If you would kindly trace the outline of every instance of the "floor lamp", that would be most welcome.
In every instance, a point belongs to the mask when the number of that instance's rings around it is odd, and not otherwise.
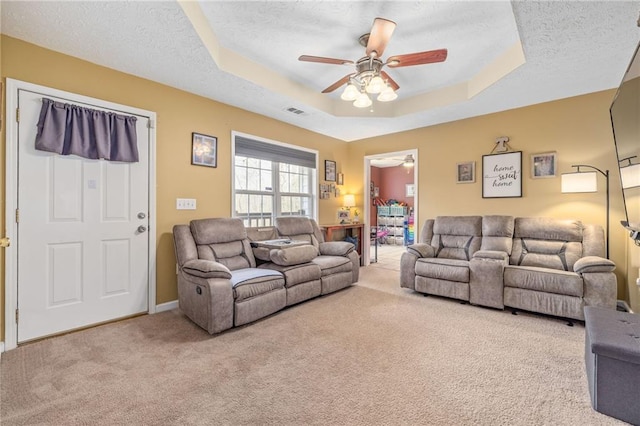
[[[563,173],[561,177],[561,189],[562,193],[574,193],[597,192],[597,172],[605,176],[606,182],[606,233],[605,237],[606,253],[606,258],[609,259],[609,209],[610,202],[609,185],[609,170],[602,171],[601,169],[588,165],[572,165],[571,167],[577,168],[577,172]],[[596,170],[584,172],[580,170],[581,167]]]

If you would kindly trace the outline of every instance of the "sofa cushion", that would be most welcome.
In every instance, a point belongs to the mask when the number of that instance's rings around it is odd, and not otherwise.
[[[344,241],[331,241],[327,242],[319,243],[319,248],[320,254],[330,256],[347,256],[351,252],[355,250],[355,245],[352,243]]]
[[[574,242],[543,240],[516,238],[514,242],[510,261],[511,265],[540,267],[568,271],[573,271],[573,267],[575,263],[582,255],[582,245],[578,242]]]
[[[439,216],[434,221],[433,230],[433,234],[459,235],[472,236],[481,236],[482,226],[482,216]]]
[[[223,243],[240,240],[247,238],[245,227],[241,219],[235,218],[212,218],[195,220],[190,222],[190,226],[192,234],[197,245],[205,245]]]
[[[571,272],[534,267],[522,266],[506,266],[504,272],[504,283],[505,287],[511,287],[556,294],[579,297],[583,297],[583,280],[578,274]]]
[[[474,253],[480,249],[481,241],[482,221],[482,217],[478,216],[439,216],[434,220],[433,231],[433,235],[429,245],[434,247],[436,257],[447,259],[470,260]]]
[[[246,268],[232,271],[231,283],[234,291],[234,297],[237,301],[246,299],[266,293],[280,288],[284,288],[284,277],[282,273],[274,270],[254,268]]]
[[[318,249],[311,245],[304,245],[300,246],[295,246],[283,249],[272,249],[270,252],[270,258],[272,262],[278,265],[285,266],[303,264],[309,262],[318,255]]]
[[[562,241],[581,242],[583,237],[583,226],[580,221],[570,220],[565,220],[541,217],[534,218],[515,218],[514,238],[523,238],[543,240],[551,240]]]
[[[285,287],[289,288],[302,283],[306,283],[312,281],[319,280],[322,275],[320,267],[314,263],[310,262],[308,263],[286,266],[278,265],[274,263],[267,263],[260,266],[259,268],[269,269],[281,272],[285,277]]]
[[[197,246],[198,257],[201,259],[212,260],[223,264],[231,270],[255,267],[255,259],[248,240],[240,240],[230,242]]]
[[[320,255],[312,260],[312,262],[320,267],[322,273],[322,277],[342,272],[352,272],[353,263],[348,257],[338,256],[334,256]]]
[[[487,215],[482,217],[482,237],[481,250],[497,251],[501,251],[510,255],[512,251],[514,230],[514,216]]]
[[[199,259],[186,261],[183,266],[183,270],[191,275],[192,275],[204,278],[218,278],[229,279],[232,275],[230,270],[225,266],[217,262]]]
[[[421,258],[416,261],[415,269],[416,275],[436,279],[468,283],[470,275],[469,270],[469,261],[452,259],[430,258]]]

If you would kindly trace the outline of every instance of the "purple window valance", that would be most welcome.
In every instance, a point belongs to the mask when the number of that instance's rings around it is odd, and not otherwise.
[[[136,117],[122,115],[111,112],[102,111],[65,103],[57,102],[47,98],[43,98],[35,144],[37,150],[53,152],[63,155],[68,155],[72,154],[91,159],[103,159],[112,161],[133,162],[139,162],[137,144]]]

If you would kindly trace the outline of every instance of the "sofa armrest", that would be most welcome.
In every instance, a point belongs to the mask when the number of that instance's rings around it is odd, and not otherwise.
[[[431,258],[435,257],[435,250],[431,245],[423,243],[417,243],[419,244],[414,244],[407,246],[407,252],[412,254],[420,258]]]
[[[234,302],[233,289],[230,280],[225,278],[205,278],[189,274],[182,268],[178,275],[178,293],[180,310],[193,321],[211,334],[217,333],[233,327]]]
[[[206,279],[209,278],[215,278],[230,279],[232,275],[230,270],[222,264],[215,261],[200,259],[186,261],[182,267],[185,274]]]
[[[585,273],[604,272],[613,272],[615,269],[615,263],[608,259],[596,256],[586,256],[576,261],[574,265],[574,272],[581,274]]]
[[[311,245],[304,245],[300,246],[295,246],[282,249],[272,249],[269,254],[271,262],[281,266],[286,266],[297,265],[310,262],[313,259],[318,256],[318,251],[316,247]]]
[[[506,252],[489,250],[480,250],[475,252],[472,259],[489,260],[498,260],[503,262],[508,263],[509,257]]]
[[[319,244],[319,252],[321,255],[336,256],[343,256],[347,257],[349,253],[355,250],[354,244],[344,241],[332,241],[328,242],[324,242]]]

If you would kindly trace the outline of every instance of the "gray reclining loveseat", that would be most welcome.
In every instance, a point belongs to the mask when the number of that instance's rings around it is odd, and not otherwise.
[[[510,216],[442,216],[426,222],[421,232],[419,243],[409,246],[401,259],[401,286],[423,293],[450,297],[479,305],[502,309],[508,307],[571,319],[584,320],[583,307],[587,305],[615,309],[617,288],[613,262],[604,258],[604,235],[601,226],[585,225],[578,221],[547,218],[514,218]]]
[[[268,316],[286,307],[323,294],[327,294],[348,286],[357,281],[359,260],[352,243],[341,242],[323,243],[321,232],[318,239],[314,226],[315,222],[307,218],[287,218],[277,221],[286,235],[276,233],[278,228],[248,229],[255,240],[250,239],[241,220],[232,218],[213,218],[190,221],[190,225],[175,225],[173,230],[176,258],[178,266],[178,285],[179,307],[194,322],[212,334]],[[273,249],[255,242],[275,238],[290,237],[298,243]]]

